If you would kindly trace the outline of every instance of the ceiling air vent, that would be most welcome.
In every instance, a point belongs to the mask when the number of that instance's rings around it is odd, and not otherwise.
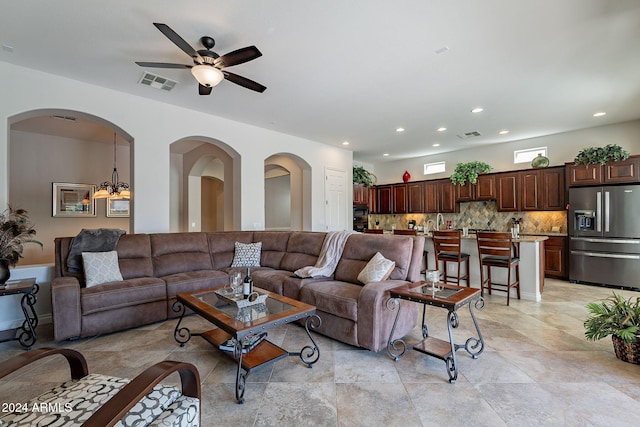
[[[168,91],[172,90],[175,86],[177,82],[155,74],[144,72],[139,82],[141,84],[150,86],[154,88]]]
[[[476,131],[471,131],[473,132],[467,132],[463,134],[457,134],[457,137],[461,139],[469,139],[469,138],[481,136],[481,134],[480,133]]]

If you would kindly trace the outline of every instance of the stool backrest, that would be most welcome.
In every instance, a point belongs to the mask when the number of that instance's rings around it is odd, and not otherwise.
[[[452,231],[433,231],[433,239],[436,256],[442,252],[456,253],[461,254],[461,231]]]
[[[477,240],[478,252],[480,260],[485,256],[496,256],[503,257],[510,261],[512,257],[512,235],[508,232],[477,232]]]
[[[400,235],[417,235],[417,230],[403,229],[394,229],[393,232],[393,234]]]
[[[383,234],[384,229],[366,229],[365,228],[364,233],[369,234]]]

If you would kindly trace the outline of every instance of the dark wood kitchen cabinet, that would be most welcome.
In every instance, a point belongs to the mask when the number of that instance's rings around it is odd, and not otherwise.
[[[389,185],[376,186],[377,206],[376,213],[381,214],[389,214],[393,213],[392,196],[392,187],[393,186]]]
[[[438,183],[435,181],[425,181],[422,186],[423,190],[423,195],[424,213],[439,213],[438,192]]]
[[[565,168],[561,166],[559,167],[552,167],[542,170],[542,183],[543,187],[542,192],[542,210],[566,210]]]
[[[567,279],[568,277],[567,259],[568,245],[568,238],[560,236],[550,236],[544,243],[544,268],[545,276],[561,279]]]
[[[454,213],[459,211],[459,206],[456,202],[456,193],[454,183],[453,185],[449,179],[437,180],[438,190],[438,205],[439,209],[438,212],[445,213]]]
[[[367,206],[369,202],[369,188],[363,184],[353,184],[353,204],[359,206]]]
[[[424,197],[423,182],[414,182],[410,183],[407,183],[407,213],[420,213],[424,212],[424,202],[423,204]]]
[[[543,200],[543,182],[542,171],[538,170],[530,170],[520,172],[520,193],[521,207],[523,211],[532,210],[542,210]]]
[[[475,185],[467,181],[464,185],[455,185],[456,193],[456,202],[469,202],[475,200]]]
[[[377,210],[378,209],[377,202],[378,198],[377,197],[377,193],[376,188],[373,186],[368,188],[368,205],[369,213],[378,213]]]
[[[401,214],[407,213],[407,188],[406,184],[393,184],[392,187],[392,213]]]
[[[497,198],[497,211],[507,211],[509,212],[520,211],[520,187],[519,182],[520,174],[517,172],[509,172],[505,173],[497,173],[496,176]]]
[[[566,166],[568,183],[569,187],[580,186],[598,185],[602,183],[602,165],[598,164],[594,165],[585,165],[581,164],[579,165],[569,164]]]
[[[606,163],[603,167],[603,181],[605,184],[624,183],[631,183],[640,181],[639,166],[640,168],[640,158],[636,158],[630,157],[629,159],[622,161]]]
[[[496,188],[496,180],[495,174],[480,174],[478,178],[477,182],[475,186],[475,194],[474,199],[479,201],[484,200],[495,200],[497,195]]]

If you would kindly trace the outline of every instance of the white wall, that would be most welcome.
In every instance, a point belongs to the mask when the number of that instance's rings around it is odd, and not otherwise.
[[[402,182],[402,175],[406,169],[411,175],[411,181],[450,177],[457,163],[477,160],[485,162],[491,165],[495,171],[513,170],[530,168],[530,164],[513,164],[513,151],[521,149],[547,146],[551,166],[562,165],[566,162],[572,162],[575,156],[581,148],[617,144],[621,146],[632,154],[640,154],[640,120],[617,124],[602,126],[581,130],[487,146],[471,148],[462,151],[375,164],[372,169],[368,169],[378,177],[378,184]],[[423,175],[423,164],[440,161],[446,161],[446,170],[443,174]]]

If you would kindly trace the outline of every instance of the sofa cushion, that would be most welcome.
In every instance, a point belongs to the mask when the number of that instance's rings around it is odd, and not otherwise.
[[[386,258],[396,263],[395,267],[391,273],[388,279],[401,280],[406,280],[412,256],[414,243],[411,236],[402,236],[366,234],[354,234],[350,236],[345,245],[342,256],[335,270],[334,279],[352,283],[358,283],[358,275],[374,255],[379,252]]]
[[[138,277],[153,277],[153,265],[151,255],[151,243],[149,234],[127,234],[120,237],[116,249],[118,253],[119,263],[121,273],[124,279],[128,279]]]
[[[318,310],[333,314],[339,317],[348,319],[353,321],[357,321],[358,315],[358,299],[363,287],[360,285],[333,280],[328,280],[310,283],[301,288],[300,293],[300,301],[316,306]]]
[[[382,281],[388,278],[395,266],[395,262],[387,259],[378,251],[371,259],[357,277],[359,281],[365,284],[376,281]]]
[[[249,243],[253,243],[253,232],[233,231],[228,232],[213,232],[207,233],[207,238],[212,265],[213,269],[219,269],[231,267],[235,252],[235,242]]]
[[[209,253],[209,248],[206,233],[161,233],[150,235],[151,241],[151,252],[155,277],[161,277],[173,274],[192,271],[212,269],[211,257]]]
[[[314,232],[292,232],[289,238],[286,251],[283,257],[280,265],[280,269],[293,272],[303,267],[315,265],[317,261],[322,248],[326,233]]]
[[[283,295],[283,283],[285,279],[291,276],[291,272],[282,270],[277,270],[265,268],[254,270],[252,270],[251,275],[253,282],[256,287],[270,291],[278,294]]]
[[[229,283],[229,279],[228,274],[222,271],[212,270],[199,270],[163,276],[162,278],[166,283],[167,297],[171,298],[181,293],[197,291],[214,287],[225,285]]]
[[[110,251],[106,252],[82,252],[82,259],[86,282],[86,286],[90,287],[109,282],[119,281],[123,280],[118,263],[118,255],[116,251]]]
[[[145,303],[166,300],[167,296],[165,282],[158,278],[136,278],[126,280],[106,283],[87,288],[82,289],[80,299],[83,316],[90,314],[114,309],[129,306],[133,306]]]
[[[262,242],[250,243],[235,242],[234,248],[235,246],[234,256],[231,267],[260,267],[260,259],[262,247]]]
[[[257,231],[253,233],[253,242],[262,242],[262,247],[260,265],[277,269],[279,269],[283,258],[286,252],[289,238],[292,233],[288,231]]]

